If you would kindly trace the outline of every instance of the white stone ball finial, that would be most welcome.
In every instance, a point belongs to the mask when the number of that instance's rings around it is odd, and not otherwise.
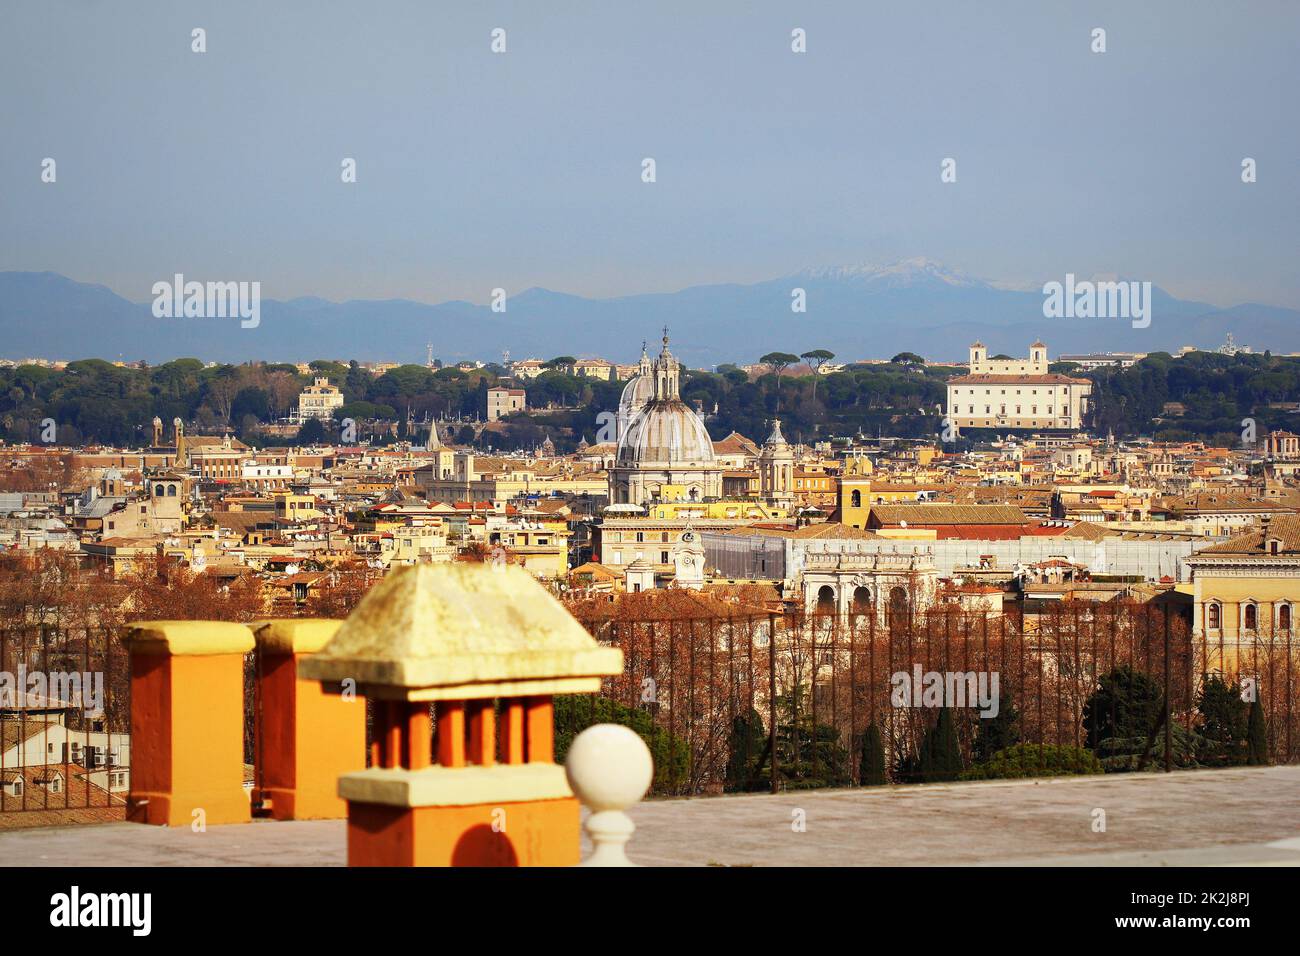
[[[624,811],[643,797],[653,780],[653,761],[649,750],[641,738],[629,728],[614,724],[597,724],[583,731],[573,741],[566,759],[566,774],[570,787],[590,812],[585,827],[595,850],[582,866],[633,866],[626,856],[625,846],[636,827]]]

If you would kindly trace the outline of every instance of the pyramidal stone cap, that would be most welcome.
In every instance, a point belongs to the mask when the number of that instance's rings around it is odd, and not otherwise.
[[[366,696],[412,700],[464,700],[511,696],[599,692],[601,676],[622,673],[622,650],[600,646],[546,589],[522,568],[484,563],[415,564],[393,570],[365,596],[321,651],[298,662],[298,676],[332,685],[351,679]]]

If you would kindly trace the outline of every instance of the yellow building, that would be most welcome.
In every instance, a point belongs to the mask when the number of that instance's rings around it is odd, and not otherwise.
[[[914,484],[898,485],[875,481],[868,477],[851,477],[847,475],[840,479],[839,502],[840,520],[842,524],[859,529],[866,529],[872,504],[907,504],[919,502],[923,492],[930,489]]]
[[[566,530],[558,530],[552,527],[505,527],[489,532],[489,545],[501,545],[514,555],[514,561],[538,578],[553,578],[565,575],[568,570],[568,543],[572,533]]]
[[[299,396],[296,420],[301,423],[312,419],[329,420],[337,409],[344,405],[344,396],[338,387],[331,385],[327,376],[316,375],[312,385],[303,389]]]
[[[293,522],[308,520],[319,517],[320,513],[316,508],[316,502],[313,496],[284,493],[275,495],[275,512],[276,518]]]
[[[757,500],[739,499],[724,499],[710,502],[696,502],[677,500],[656,502],[647,506],[647,518],[676,520],[690,518],[725,519],[779,520],[788,517],[788,509]]]
[[[1263,519],[1258,526],[1221,544],[1198,551],[1187,561],[1191,574],[1194,605],[1193,636],[1203,643],[1212,658],[1206,666],[1213,666],[1216,648],[1222,647],[1221,669],[1234,674],[1239,653],[1243,665],[1252,659],[1252,646],[1279,638],[1285,639],[1293,632],[1297,612],[1300,608],[1300,516],[1286,515]]]

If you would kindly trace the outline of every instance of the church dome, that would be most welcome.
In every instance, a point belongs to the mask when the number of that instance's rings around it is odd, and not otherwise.
[[[653,367],[643,341],[642,351],[637,374],[630,379],[622,391],[618,407],[614,440],[616,445],[621,444],[631,422],[646,405],[655,398],[656,380]]]
[[[619,404],[618,419],[624,431],[639,411],[654,398],[654,380],[651,374],[637,374],[628,381],[622,392]]]
[[[619,443],[615,463],[620,466],[698,464],[715,464],[713,445],[704,423],[697,414],[678,398],[650,402],[630,421]]]

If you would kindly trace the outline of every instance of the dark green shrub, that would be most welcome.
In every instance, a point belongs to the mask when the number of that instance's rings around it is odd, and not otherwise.
[[[654,764],[652,791],[666,791],[689,780],[690,755],[688,743],[654,724],[653,716],[648,711],[630,708],[608,698],[584,695],[561,695],[554,698],[555,761],[562,764],[573,740],[581,731],[594,724],[609,723],[627,726],[639,735],[650,750]]]
[[[1200,717],[1199,733],[1208,740],[1218,744],[1222,751],[1216,762],[1227,765],[1243,764],[1247,759],[1248,705],[1242,700],[1241,689],[1236,683],[1230,685],[1217,675],[1211,675],[1205,679],[1198,700],[1198,710]]]
[[[996,754],[1020,742],[1019,721],[1020,715],[1013,702],[1009,688],[1003,682],[999,690],[999,703],[997,715],[989,718],[980,718],[977,722],[978,728],[972,746],[972,758],[977,762],[989,760]]]
[[[1111,738],[1146,738],[1155,726],[1162,709],[1163,696],[1159,685],[1149,677],[1127,665],[1123,665],[1101,676],[1098,687],[1090,696],[1084,706],[1082,715],[1087,737],[1086,742],[1089,749],[1096,750],[1101,741]]]
[[[806,704],[807,694],[801,686],[790,694],[776,697],[777,724],[776,735],[778,785],[782,789],[788,790],[846,786],[850,784],[850,753],[841,743],[839,731],[833,727],[812,721],[811,708]],[[771,751],[765,740],[761,759],[753,774],[753,779],[762,781],[770,788],[771,774]]]
[[[1162,726],[1153,735],[1124,738],[1107,738],[1099,741],[1095,751],[1107,772],[1137,771],[1142,765],[1142,756],[1150,745],[1150,753],[1144,769],[1153,770],[1165,767],[1165,734]],[[1225,751],[1221,744],[1210,740],[1174,721],[1170,730],[1172,765],[1181,769],[1224,763]]]
[[[1102,764],[1092,752],[1082,747],[1021,743],[998,752],[985,762],[972,767],[962,773],[960,780],[1008,779],[1057,776],[1101,774],[1105,771]]]

